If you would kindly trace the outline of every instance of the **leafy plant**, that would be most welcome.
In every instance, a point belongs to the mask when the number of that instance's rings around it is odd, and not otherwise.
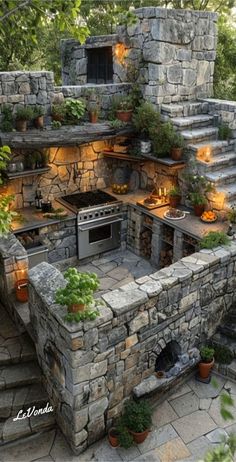
[[[60,121],[64,121],[65,117],[66,119],[67,111],[65,106],[65,102],[64,101],[60,103],[56,103],[52,104],[51,109],[51,113],[53,117],[60,119],[61,120]],[[55,121],[59,121],[59,120],[55,120]]]
[[[171,122],[165,122],[160,124],[157,128],[153,127],[152,126],[149,132],[151,141],[152,141],[153,147],[153,152],[156,157],[164,157],[169,155],[172,146],[173,126]]]
[[[177,196],[181,196],[181,191],[179,187],[178,186],[174,186],[169,192],[169,196],[175,197]]]
[[[88,306],[94,303],[94,299],[93,294],[99,286],[98,276],[94,273],[88,273],[78,272],[76,268],[69,268],[64,275],[65,279],[68,281],[66,287],[58,289],[56,293],[56,303],[63,305],[69,306],[73,304],[83,304]]]
[[[207,201],[206,197],[198,192],[193,192],[189,194],[189,197],[191,201],[192,205],[204,205],[208,202]]]
[[[202,361],[208,363],[212,361],[214,356],[214,348],[209,347],[205,346],[202,346],[200,350],[200,354]]]
[[[51,124],[52,129],[55,130],[59,129],[62,125],[62,123],[58,120],[53,120]]]
[[[125,112],[133,110],[133,103],[131,95],[126,95],[124,96],[118,96],[114,97],[112,107],[113,105],[113,109],[116,113],[116,111],[120,111]]]
[[[214,344],[213,346],[215,351],[214,356],[216,361],[221,364],[231,364],[234,358],[234,356],[230,349],[226,346],[222,345],[218,345]]]
[[[141,134],[144,138],[148,138],[151,130],[155,130],[160,124],[160,113],[156,111],[151,103],[145,102],[138,107],[136,109],[133,115],[132,121],[135,128],[137,132]]]
[[[33,117],[34,119],[42,116],[45,114],[45,109],[44,107],[40,105],[37,105],[33,107]]]
[[[110,119],[109,124],[111,127],[112,128],[116,129],[120,129],[124,127],[126,124],[126,123],[118,119],[113,119],[115,120],[111,120]]]
[[[193,193],[196,194],[196,193],[202,196],[206,197],[206,194],[214,189],[212,185],[203,175],[199,175],[191,173],[184,173],[183,175],[183,179],[185,180],[187,191],[188,191],[187,196],[190,201]],[[195,166],[194,163],[193,165],[189,165],[189,169],[190,169],[194,170]]]
[[[86,108],[85,102],[79,99],[75,99],[69,98],[64,101],[66,115],[66,119],[70,122],[76,122],[82,118],[85,112],[85,108]]]
[[[218,126],[218,136],[219,140],[227,140],[231,138],[232,134],[232,130],[229,126],[229,125],[223,122]]]
[[[183,136],[175,131],[174,130],[171,142],[172,147],[175,148],[184,148],[185,144],[185,142]]]
[[[116,428],[118,433],[118,439],[120,446],[125,448],[126,449],[130,448],[132,446],[134,442],[132,437],[124,423],[122,418],[121,418],[118,423]]]
[[[137,402],[133,401],[127,401],[125,404],[125,409],[124,413],[123,418],[124,423],[129,430],[139,433],[144,431],[150,428],[152,423],[151,417],[152,413],[151,407],[147,401],[141,401]]]
[[[2,110],[2,115],[1,130],[4,132],[11,132],[13,129],[13,114],[12,109],[10,106],[6,106],[6,105],[2,107],[1,112]]]
[[[16,120],[22,120],[27,121],[33,119],[34,115],[33,110],[31,107],[27,106],[23,107],[19,107],[16,112],[15,116]]]
[[[98,115],[99,111],[100,113],[101,104],[101,100],[100,95],[96,94],[94,89],[88,89],[85,94],[87,101],[87,110],[90,112]]]
[[[201,248],[212,249],[219,246],[224,245],[228,245],[230,242],[229,237],[223,232],[215,231],[211,231],[205,236],[204,236],[200,242],[200,246]]]
[[[99,315],[99,311],[97,310],[86,310],[82,312],[72,313],[68,313],[65,317],[64,319],[68,322],[73,323],[73,322],[77,322],[89,320],[95,320],[98,315]]]
[[[14,195],[6,195],[0,194],[0,236],[2,236],[8,233],[10,229],[12,220],[16,215],[16,213],[9,208],[11,203],[14,199]],[[3,183],[1,172],[6,169],[7,163],[10,159],[11,150],[10,147],[6,146],[2,146],[1,148],[0,146],[0,185],[4,184]]]
[[[235,207],[231,207],[231,210],[229,210],[228,215],[227,215],[230,222],[234,224],[236,223],[236,211]]]

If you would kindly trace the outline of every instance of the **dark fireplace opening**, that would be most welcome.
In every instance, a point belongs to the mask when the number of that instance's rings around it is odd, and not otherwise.
[[[178,360],[178,355],[180,355],[181,351],[180,347],[176,341],[170,341],[162,351],[156,360],[155,369],[156,373],[158,371],[163,371],[168,372],[175,364]]]
[[[112,47],[100,47],[102,48],[87,49],[87,82],[89,83],[102,84],[113,83],[113,60]]]

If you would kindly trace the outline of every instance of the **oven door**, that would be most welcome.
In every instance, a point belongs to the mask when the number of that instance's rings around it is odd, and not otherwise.
[[[114,249],[120,246],[121,236],[121,222],[124,220],[120,217],[112,217],[100,220],[90,223],[78,224],[78,255],[79,259],[94,255],[110,250]]]

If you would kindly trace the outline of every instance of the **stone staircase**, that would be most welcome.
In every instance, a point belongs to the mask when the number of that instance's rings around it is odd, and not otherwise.
[[[219,203],[227,207],[236,205],[236,152],[234,140],[224,141],[218,140],[218,129],[214,125],[214,116],[208,113],[208,102],[194,101],[192,102],[184,102],[176,104],[162,104],[161,111],[163,120],[171,120],[176,129],[181,133],[184,138],[188,148],[187,153],[188,158],[195,159],[199,174],[204,175],[209,181],[213,183],[220,199]],[[210,149],[211,151],[211,158],[210,162],[205,162],[205,152]],[[218,206],[216,201],[215,208],[222,208],[222,206]]]
[[[0,305],[0,446],[4,445],[24,437],[24,438],[36,433],[46,431],[55,425],[55,421],[53,413],[47,413],[40,415],[33,416],[20,420],[14,420],[20,411],[26,412],[30,407],[32,412],[34,405],[36,409],[45,408],[49,400],[48,396],[42,385],[42,374],[37,362],[36,353],[32,342],[26,332],[18,332],[16,327],[3,307]]]

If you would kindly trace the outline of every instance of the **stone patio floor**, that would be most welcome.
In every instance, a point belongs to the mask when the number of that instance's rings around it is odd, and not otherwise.
[[[157,271],[148,261],[141,257],[136,255],[128,250],[117,250],[115,251],[107,252],[100,258],[96,257],[91,262],[81,265],[75,260],[73,264],[66,262],[53,264],[61,271],[64,272],[68,266],[75,266],[80,272],[92,272],[96,273],[100,281],[100,290],[96,292],[96,296],[100,296],[110,290],[116,289],[141,277],[146,276]]]
[[[59,430],[53,430],[40,434],[29,439],[0,448],[0,462],[7,462],[82,462],[171,462],[176,461],[195,462],[202,458],[207,451],[219,443],[222,436],[236,431],[236,406],[233,410],[234,421],[225,422],[220,415],[220,401],[219,394],[224,390],[229,391],[236,402],[236,383],[216,375],[217,388],[212,385],[201,384],[192,378],[175,391],[172,395],[156,408],[153,415],[153,425],[152,430],[145,442],[140,445],[134,446],[128,450],[122,448],[114,449],[110,447],[106,437],[92,446],[79,456],[73,455],[64,438]]]

